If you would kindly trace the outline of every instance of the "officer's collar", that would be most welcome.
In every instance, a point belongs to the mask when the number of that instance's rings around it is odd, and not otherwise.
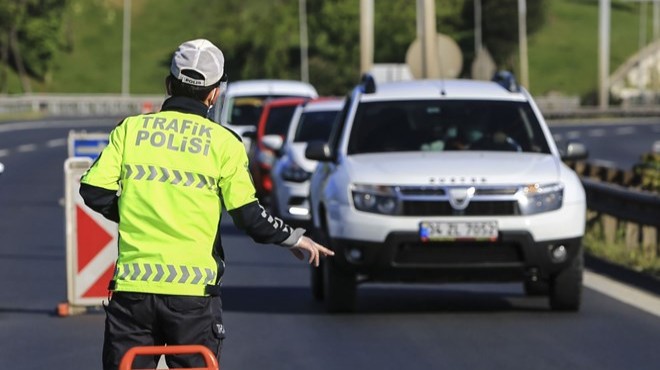
[[[164,101],[162,106],[161,111],[175,111],[185,113],[195,114],[206,118],[209,109],[206,105],[199,101],[191,98],[178,96],[173,96]]]

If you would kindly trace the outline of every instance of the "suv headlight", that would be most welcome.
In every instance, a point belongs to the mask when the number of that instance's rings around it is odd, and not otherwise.
[[[563,199],[563,192],[564,188],[562,184],[550,184],[546,185],[535,184],[524,186],[518,198],[521,214],[528,215],[547,212],[559,209],[562,205]]]
[[[311,177],[311,173],[304,170],[298,164],[291,160],[287,160],[283,165],[281,173],[282,178],[286,181],[301,183],[307,181]]]
[[[395,189],[391,186],[363,185],[358,184],[354,184],[351,188],[353,203],[356,209],[361,211],[382,214],[396,214],[399,208],[399,204]]]

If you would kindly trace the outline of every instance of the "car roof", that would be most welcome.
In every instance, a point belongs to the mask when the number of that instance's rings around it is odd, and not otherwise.
[[[399,100],[455,99],[484,100],[525,101],[529,100],[522,92],[511,92],[497,83],[489,81],[469,80],[412,80],[410,81],[401,81],[376,84],[376,91],[373,93],[364,93],[360,101]]]
[[[301,104],[308,100],[308,98],[296,97],[287,97],[285,98],[277,98],[268,100],[264,105],[264,111],[268,107],[277,107],[292,106],[296,106]]]
[[[311,100],[306,103],[303,107],[303,112],[322,111],[336,111],[341,110],[344,104],[344,98],[332,97],[324,97],[315,100]]]
[[[311,84],[292,80],[276,80],[264,79],[262,80],[243,80],[229,83],[227,87],[227,94],[236,96],[249,95],[295,95],[311,97],[317,97],[318,95],[317,91]]]

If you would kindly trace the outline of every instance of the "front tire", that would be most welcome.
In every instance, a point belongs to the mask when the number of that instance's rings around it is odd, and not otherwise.
[[[584,262],[581,250],[580,253],[575,257],[570,266],[560,272],[551,279],[550,292],[549,300],[551,309],[557,311],[578,311],[581,303],[582,281],[584,266]]]
[[[323,277],[324,283],[325,307],[327,312],[333,313],[348,312],[354,312],[356,304],[357,286],[356,277],[354,273],[345,271],[339,268],[334,260],[331,258],[324,261]]]

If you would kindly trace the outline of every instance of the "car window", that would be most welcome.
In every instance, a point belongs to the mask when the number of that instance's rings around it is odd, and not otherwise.
[[[271,107],[265,122],[264,131],[264,135],[275,134],[280,135],[284,138],[286,137],[289,125],[294,112],[296,108],[295,104],[290,106],[279,106]]]
[[[315,111],[313,112],[305,112],[301,115],[293,140],[295,142],[328,141],[334,122],[339,112],[340,111]]]
[[[228,116],[228,120],[227,124],[238,126],[244,126],[249,125],[253,126],[257,125],[263,109],[264,104],[268,100],[278,98],[295,98],[300,96],[288,95],[257,95],[253,96],[240,96],[227,98],[226,106],[222,109],[228,109],[230,113]]]
[[[508,101],[477,101],[450,100],[446,101],[394,101],[363,103],[358,107],[352,128],[348,146],[348,154],[400,151],[454,151],[458,150],[477,151],[509,151],[550,153],[549,147],[539,123],[528,103]]]

